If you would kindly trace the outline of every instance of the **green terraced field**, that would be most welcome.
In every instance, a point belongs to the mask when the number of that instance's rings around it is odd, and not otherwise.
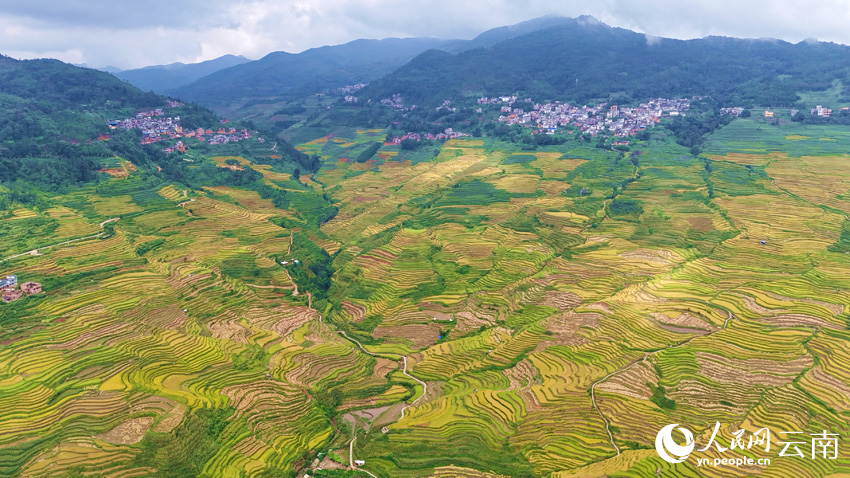
[[[298,149],[321,157],[325,166],[311,179],[296,180],[239,157],[209,158],[220,167],[255,168],[267,188],[287,191],[285,205],[251,188],[216,186],[192,191],[179,184],[145,182],[133,175],[57,198],[56,206],[43,210],[17,208],[2,221],[3,258],[38,249],[38,253],[0,261],[0,274],[41,282],[46,291],[0,307],[0,476],[278,477],[283,476],[473,477],[836,476],[850,472],[849,460],[775,458],[769,466],[697,468],[695,459],[720,457],[715,451],[695,452],[687,462],[672,466],[654,452],[655,433],[666,424],[683,423],[704,445],[718,420],[720,441],[727,447],[733,430],[769,427],[776,443],[781,430],[850,434],[850,332],[850,215],[850,137],[837,127],[768,124],[755,118],[738,120],[710,135],[699,158],[657,133],[624,154],[573,142],[536,152],[517,152],[516,146],[488,139],[451,140],[435,156],[383,145],[372,159],[359,163],[355,157],[387,132],[346,129],[302,143]],[[340,210],[323,225],[309,220],[325,194]],[[754,448],[741,456],[766,457]]]

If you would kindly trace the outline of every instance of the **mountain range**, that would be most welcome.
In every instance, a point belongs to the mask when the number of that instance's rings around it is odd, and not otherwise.
[[[842,45],[809,41],[792,44],[781,40],[710,37],[686,41],[654,37],[607,25],[590,16],[574,18],[547,16],[510,26],[491,29],[470,40],[444,40],[432,38],[392,38],[380,40],[356,40],[342,45],[318,47],[299,53],[273,52],[256,62],[239,57],[226,57],[195,65],[169,65],[117,73],[135,85],[222,110],[256,99],[287,101],[351,84],[370,83],[359,95],[375,101],[400,93],[408,103],[432,104],[469,95],[497,95],[518,92],[537,97],[585,102],[615,94],[625,99],[655,96],[710,95],[723,101],[781,105],[794,104],[797,91],[827,89],[834,80],[848,77],[850,49]]]
[[[273,97],[292,99],[351,84],[370,82],[389,74],[423,52],[433,49],[454,53],[491,46],[500,42],[532,32],[562,24],[570,19],[556,16],[548,16],[512,25],[489,30],[470,40],[444,40],[432,38],[391,38],[380,40],[357,40],[340,45],[315,48],[297,54],[274,52],[258,60],[223,69],[185,85],[166,92],[182,98],[215,107],[249,98],[264,98]]]
[[[709,95],[721,101],[781,105],[794,104],[797,91],[827,89],[833,80],[846,78],[850,69],[850,48],[842,45],[809,41],[793,44],[783,41],[709,37],[686,41],[651,37],[631,31],[606,25],[591,17],[579,17],[483,48],[453,54],[435,50],[425,52],[389,75],[373,82],[360,95],[375,101],[399,93],[409,102],[431,104],[468,95],[501,95],[518,92],[539,98],[566,99],[582,103],[614,94],[637,99],[661,96]]]
[[[141,133],[135,130],[111,130],[108,123],[112,120],[134,117],[138,112],[166,107],[168,103],[165,97],[152,92],[146,92],[103,71],[75,66],[55,60],[45,59],[20,61],[0,55],[0,185],[20,184],[20,190],[32,189],[26,184],[35,185],[53,191],[97,180],[97,171],[106,162],[113,162],[120,158],[139,166],[159,165],[161,174],[186,179],[189,173],[196,174],[196,170],[189,171],[184,161],[164,155],[162,146],[143,147],[140,143]],[[219,126],[220,117],[200,105],[177,105],[167,113],[181,118],[182,124],[188,128]],[[298,152],[283,140],[276,140],[277,164],[286,166],[298,162],[306,171],[311,164],[306,155]],[[232,124],[232,126],[249,127],[253,125]]]
[[[297,54],[282,52],[271,53],[261,59],[218,71],[187,85],[175,89],[169,93],[183,99],[216,106],[245,98],[287,97],[292,98],[314,94],[325,89],[374,80],[391,72],[421,52],[444,45],[447,41],[430,38],[391,38],[380,40],[357,40],[341,45],[316,48]]]
[[[166,94],[170,91],[179,87],[190,83],[220,70],[249,62],[250,60],[242,56],[225,55],[218,58],[198,63],[188,64],[179,62],[166,65],[151,66],[137,69],[113,72],[118,78],[125,80],[144,91],[152,91],[162,94]]]

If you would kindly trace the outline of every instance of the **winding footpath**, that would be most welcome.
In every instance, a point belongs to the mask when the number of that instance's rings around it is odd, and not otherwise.
[[[427,394],[427,384],[423,381],[411,375],[407,371],[407,356],[402,356],[403,364],[403,368],[402,370],[403,374],[417,382],[422,385],[423,389],[423,393],[418,398],[408,405],[404,406],[401,411],[400,418],[396,421],[399,421],[404,418],[405,411],[409,408],[413,406],[421,399]]]
[[[40,247],[26,252],[7,257],[3,259],[0,259],[0,262],[5,262],[20,257],[29,255],[34,256],[39,255],[39,250],[47,249],[90,239],[102,237],[105,233],[105,230],[97,234],[83,237],[49,245]],[[99,224],[101,228],[108,223],[114,222],[120,219],[116,217],[104,221]]]
[[[284,267],[284,270],[289,280],[292,284],[294,288],[292,295],[296,297],[299,293],[298,286],[290,274],[288,268]],[[288,257],[291,253],[291,249],[293,245],[294,241],[294,232],[290,232],[290,244],[287,250],[286,256]],[[309,301],[308,308],[312,308],[312,297],[308,291],[308,297]]]
[[[408,373],[407,368],[407,356],[401,356],[402,364],[402,373],[409,378],[421,385],[423,389],[422,394],[409,404],[405,405],[401,410],[400,417],[395,421],[399,421],[404,418],[406,410],[411,407],[416,405],[427,393],[427,383]],[[349,465],[351,470],[356,470],[364,472],[374,478],[379,478],[367,470],[357,467],[355,462],[353,446],[356,439],[356,433],[349,444]],[[381,355],[369,351],[357,340],[350,336],[344,330],[338,330],[337,333],[357,345],[362,352],[373,357],[379,357],[386,358]],[[284,268],[294,288],[293,296],[298,295],[298,286],[289,274],[288,269]],[[308,291],[305,292],[308,298],[308,308],[312,309],[312,294]],[[291,249],[294,241],[294,234],[290,234],[290,246],[287,251],[287,256],[291,253]],[[324,323],[322,314],[318,314],[319,323],[329,328],[330,326]]]
[[[402,370],[403,374],[423,386],[423,393],[415,400],[402,408],[400,416],[396,421],[400,421],[404,418],[406,410],[413,406],[427,394],[427,383],[415,377],[407,372],[407,356],[401,356],[403,365]],[[349,451],[350,465],[351,469],[362,471],[376,478],[376,476],[370,472],[364,469],[356,467],[354,463],[353,446],[356,436],[354,436],[349,445]],[[346,334],[345,331],[341,330],[337,332],[347,339],[353,342],[366,354],[375,357],[382,357],[379,355],[371,352],[364,348],[360,342]]]
[[[192,198],[188,200],[178,204],[178,206],[185,209],[185,205],[196,201],[194,200],[196,199]]]
[[[350,468],[353,470],[357,470],[365,473],[375,478],[379,478],[377,476],[367,470],[357,467],[354,462],[353,447],[354,442],[357,438],[355,436],[351,441],[349,446],[349,450]]]
[[[610,373],[592,384],[591,389],[591,396],[592,406],[603,420],[608,437],[611,444],[616,451],[617,456],[621,455],[621,450],[616,444],[610,428],[610,423],[599,407],[596,401],[595,390],[596,386],[602,384],[611,377],[627,371],[639,363],[646,362],[648,358],[666,350],[675,349],[686,345],[698,337],[709,337],[726,329],[729,323],[734,317],[731,312],[727,311],[728,316],[722,327],[708,334],[696,336],[696,335],[682,342],[650,352],[645,353],[642,359],[637,360],[622,368]]]

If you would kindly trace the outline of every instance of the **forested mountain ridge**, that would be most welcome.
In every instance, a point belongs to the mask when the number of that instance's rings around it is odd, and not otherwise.
[[[441,46],[446,41],[432,38],[392,38],[381,40],[357,40],[341,45],[316,48],[297,54],[282,52],[273,52],[259,60],[221,70],[175,90],[171,93],[181,98],[213,106],[246,98],[287,97],[294,98],[317,93],[324,89],[373,80],[392,71],[423,51]]]
[[[432,104],[466,95],[495,95],[519,92],[537,97],[564,99],[580,103],[617,93],[628,98],[640,99],[661,96],[710,95],[723,102],[753,102],[766,105],[789,105],[795,103],[797,91],[826,89],[833,80],[847,78],[850,55],[850,48],[840,45],[808,41],[795,44],[773,39],[762,40],[710,37],[686,41],[651,37],[624,29],[611,27],[591,17],[580,17],[484,48],[453,54],[440,51],[425,52],[391,74],[371,84],[359,95],[376,101],[398,93],[405,97],[405,103]]]
[[[93,69],[77,67],[52,59],[26,60],[22,61],[0,55],[0,93],[12,95],[29,100],[49,102],[52,109],[57,109],[75,105],[103,106],[107,103],[128,104],[144,107],[162,104],[162,99],[157,95],[143,92],[136,88],[118,80],[110,74]]]
[[[489,47],[506,40],[544,29],[564,24],[572,19],[556,15],[548,15],[514,24],[493,28],[482,33],[470,40],[459,40],[448,43],[439,49],[451,53],[458,53],[469,50]]]
[[[142,144],[142,132],[138,129],[111,129],[109,121],[135,117],[138,112],[166,108],[162,115],[178,117],[187,128],[220,128],[220,117],[203,107],[172,102],[169,109],[167,98],[153,93],[147,93],[105,72],[73,66],[56,60],[17,60],[0,55],[0,192],[20,193],[15,200],[22,203],[32,198],[32,190],[55,192],[64,188],[98,180],[98,170],[124,159],[158,174],[187,179],[188,164],[177,155],[168,155],[163,151],[175,138],[154,144]],[[306,155],[298,152],[283,140],[275,146],[279,165],[292,164],[307,171],[314,165]],[[28,199],[20,197],[25,191]]]
[[[152,91],[162,94],[167,94],[172,90],[192,82],[220,70],[251,61],[243,56],[225,55],[218,58],[197,63],[186,64],[178,62],[165,65],[150,66],[142,68],[122,71],[113,73],[117,77],[125,80],[144,91]]]
[[[535,31],[563,24],[572,19],[551,15],[507,26],[490,29],[470,40],[446,40],[431,38],[389,38],[381,40],[361,39],[339,45],[315,48],[296,54],[279,51],[271,53],[261,59],[218,71],[189,84],[170,91],[174,95],[214,107],[244,99],[275,97],[291,99],[357,83],[374,81],[402,66],[416,56],[430,49],[435,49],[453,53],[492,46],[500,42]]]

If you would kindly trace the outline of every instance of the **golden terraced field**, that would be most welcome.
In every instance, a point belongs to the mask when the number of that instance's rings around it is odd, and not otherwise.
[[[162,184],[143,202],[134,194],[101,195],[93,190],[67,196],[61,206],[44,211],[17,209],[8,220],[14,232],[0,239],[8,255],[99,233],[102,221],[118,216],[113,232],[0,262],[0,274],[42,282],[46,291],[0,308],[0,476],[183,476],[278,477],[324,468],[325,476],[472,477],[839,476],[850,471],[849,460],[776,458],[780,431],[850,433],[850,357],[847,326],[850,291],[850,157],[719,151],[698,159],[664,141],[639,142],[628,155],[570,143],[561,150],[520,154],[510,145],[489,140],[453,140],[430,160],[373,159],[363,165],[329,156],[309,187],[326,193],[340,210],[322,226],[295,225],[301,202],[282,210],[250,189],[219,186],[191,192],[176,184]],[[727,447],[734,431],[768,428],[774,438],[772,451],[695,452],[686,463],[668,464],[653,450],[657,431],[675,422],[693,431],[701,448],[717,423],[719,441]],[[372,138],[361,131],[350,138],[325,136],[300,147],[314,154],[357,147]],[[770,466],[697,467],[696,459],[725,456],[770,457]],[[270,187],[289,176],[238,158],[239,167],[258,169]],[[351,459],[366,460],[360,471],[344,471]],[[320,282],[321,264],[333,273],[324,289]]]

